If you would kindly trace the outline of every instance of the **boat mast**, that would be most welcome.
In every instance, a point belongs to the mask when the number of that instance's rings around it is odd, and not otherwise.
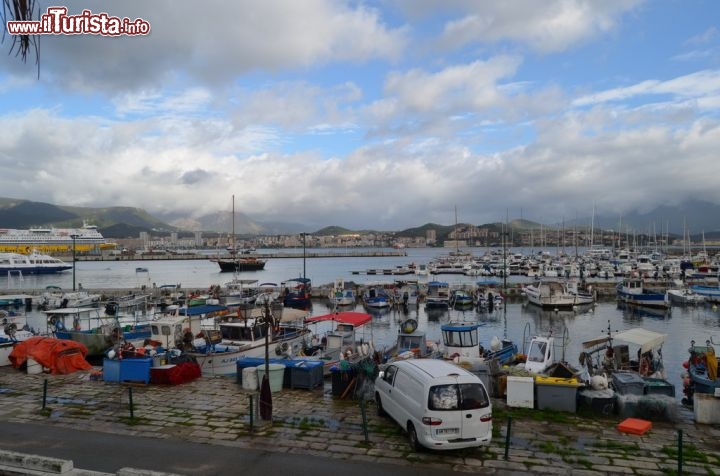
[[[230,238],[230,244],[229,251],[232,257],[235,257],[236,252],[235,225],[235,208],[234,193],[232,196],[232,210],[231,214],[232,232]]]

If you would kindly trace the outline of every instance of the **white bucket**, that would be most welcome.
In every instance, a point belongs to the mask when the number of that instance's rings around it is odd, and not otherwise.
[[[276,392],[281,391],[283,384],[284,377],[285,365],[281,364],[271,363],[269,365],[269,379],[270,389],[272,393]],[[265,372],[265,364],[256,367],[258,380],[261,383]]]
[[[246,390],[251,390],[253,391],[258,389],[258,375],[256,367],[248,367],[242,369],[242,388]]]
[[[27,358],[27,374],[38,374],[42,373],[43,369],[42,365],[40,364],[35,360],[31,358]]]

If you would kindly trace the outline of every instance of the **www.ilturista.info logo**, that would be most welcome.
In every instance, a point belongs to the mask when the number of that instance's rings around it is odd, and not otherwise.
[[[39,21],[7,21],[7,30],[10,35],[39,35],[52,34],[65,35],[88,34],[112,36],[129,35],[148,35],[151,29],[149,22],[140,18],[133,20],[111,16],[105,13],[94,14],[89,10],[84,10],[80,15],[68,15],[66,7],[56,6],[47,8],[47,13],[42,14]]]

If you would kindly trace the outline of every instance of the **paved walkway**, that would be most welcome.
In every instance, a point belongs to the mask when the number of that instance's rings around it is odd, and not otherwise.
[[[694,424],[691,413],[681,409],[678,422],[653,422],[653,430],[642,436],[619,433],[615,427],[623,418],[531,410],[508,409],[501,400],[494,400],[495,434],[493,442],[488,448],[447,452],[412,453],[400,428],[388,419],[378,417],[373,403],[369,402],[365,411],[367,426],[363,425],[363,413],[359,401],[333,397],[329,381],[315,390],[285,389],[273,395],[272,424],[250,418],[249,395],[233,379],[203,377],[193,382],[177,386],[131,386],[92,380],[90,371],[58,376],[44,374],[29,375],[9,367],[0,367],[0,421],[31,422],[64,427],[160,438],[171,437],[217,445],[320,456],[364,462],[375,462],[485,474],[511,475],[538,474],[606,475],[613,474],[656,475],[677,474],[678,464],[677,454],[679,430],[683,430],[683,474],[720,475],[720,426]],[[44,381],[47,385],[46,408],[42,409]],[[506,447],[508,420],[511,424],[510,444]],[[133,401],[132,419],[129,404],[131,394]]]

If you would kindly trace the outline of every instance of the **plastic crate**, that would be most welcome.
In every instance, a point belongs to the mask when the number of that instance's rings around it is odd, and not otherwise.
[[[120,382],[130,382],[149,383],[150,379],[150,370],[153,362],[152,358],[134,358],[130,359],[124,359],[120,360]]]
[[[616,392],[622,395],[644,395],[645,382],[641,376],[634,372],[616,372],[612,374],[613,386]]]
[[[323,385],[324,362],[320,361],[308,361],[293,362],[287,360],[286,367],[286,375],[289,374],[290,380],[290,388],[294,388],[311,389]]]
[[[577,401],[577,395],[579,384],[575,379],[544,377],[535,377],[536,404],[538,409],[548,409],[576,413]]]
[[[107,382],[120,382],[120,360],[103,359],[103,370],[102,374],[103,376],[103,380]]]
[[[666,380],[657,378],[644,378],[645,384],[645,388],[644,390],[646,395],[666,395],[671,397],[675,397],[675,386]]]

